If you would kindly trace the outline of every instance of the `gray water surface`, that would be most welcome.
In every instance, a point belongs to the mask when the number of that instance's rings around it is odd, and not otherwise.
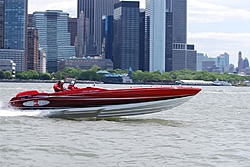
[[[157,167],[161,166],[174,167],[250,167],[250,87],[202,87],[203,90],[189,101],[180,106],[173,109],[158,113],[138,116],[96,120],[96,119],[71,120],[61,119],[54,119],[45,117],[41,111],[25,111],[13,110],[7,106],[8,101],[19,92],[24,90],[35,89],[47,91],[52,91],[53,84],[49,83],[0,83],[0,167],[12,166],[55,167],[81,167],[85,166],[96,167],[143,167]],[[127,85],[96,85],[106,87],[121,87]],[[86,85],[77,84],[81,87]]]

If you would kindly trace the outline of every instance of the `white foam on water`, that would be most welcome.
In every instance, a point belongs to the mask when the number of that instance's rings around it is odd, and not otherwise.
[[[39,117],[43,117],[47,115],[48,113],[49,112],[44,112],[40,110],[21,110],[15,109],[8,105],[8,103],[6,103],[0,102],[0,117],[15,117],[22,116]]]

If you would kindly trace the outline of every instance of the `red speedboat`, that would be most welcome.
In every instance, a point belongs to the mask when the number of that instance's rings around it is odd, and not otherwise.
[[[177,106],[185,102],[202,90],[199,88],[176,86],[162,86],[140,87],[118,88],[103,88],[92,86],[71,90],[66,90],[62,92],[51,93],[45,92],[40,92],[36,90],[31,90],[18,93],[18,94],[9,101],[11,106],[19,109],[46,110],[50,112],[49,116],[52,117],[78,118],[85,117],[111,117],[120,116],[137,115],[157,112]]]

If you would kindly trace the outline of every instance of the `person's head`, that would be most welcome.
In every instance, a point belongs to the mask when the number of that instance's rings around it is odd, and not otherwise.
[[[62,86],[64,84],[64,80],[61,80],[60,83]]]
[[[74,86],[75,85],[75,81],[71,81],[70,84]]]

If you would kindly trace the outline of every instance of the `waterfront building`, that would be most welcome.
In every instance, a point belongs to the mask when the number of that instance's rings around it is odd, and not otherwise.
[[[22,62],[25,62],[25,50],[9,49],[0,49],[0,59],[9,59],[16,63],[16,72],[21,72],[25,71],[25,64]]]
[[[114,4],[118,3],[120,1],[118,0],[78,0],[77,7],[77,17],[79,18],[81,11],[85,12],[84,13],[84,16],[89,19],[90,35],[90,41],[92,41],[97,47],[97,49],[96,54],[101,54],[101,47],[102,43],[101,38],[101,28],[102,16],[105,15],[113,15],[114,11]]]
[[[77,58],[65,59],[60,62],[60,71],[64,71],[62,70],[67,67],[79,68],[84,70],[88,70],[91,69],[92,66],[96,65],[100,67],[105,70],[113,70],[113,63],[110,59],[92,58],[87,58],[83,57],[85,58]]]
[[[13,62],[15,61],[8,59],[0,59],[0,69],[3,71],[10,71],[12,73],[12,77],[15,77],[16,65],[17,64]]]
[[[107,15],[102,17],[102,54],[101,54],[103,58],[107,59],[111,59],[113,62],[113,21],[114,17],[112,16],[107,16]]]
[[[33,13],[33,19],[34,27],[37,28],[38,32],[38,39],[40,47],[45,51],[47,57],[46,59],[46,63],[48,72],[54,72],[58,71],[59,62],[60,60],[69,58],[73,56],[75,56],[75,48],[74,46],[70,46],[70,34],[68,31],[68,18],[69,14],[64,12],[61,10],[47,10],[44,12],[38,12],[38,11]]]
[[[139,7],[139,2],[135,1],[122,1],[116,4],[115,3],[114,16],[114,41],[113,56],[114,68],[118,68],[124,70],[131,68],[132,68],[133,72],[139,69],[139,16],[140,12]]]
[[[203,60],[202,63],[202,70],[211,71],[210,69],[214,68],[215,66],[216,68],[215,60]]]

